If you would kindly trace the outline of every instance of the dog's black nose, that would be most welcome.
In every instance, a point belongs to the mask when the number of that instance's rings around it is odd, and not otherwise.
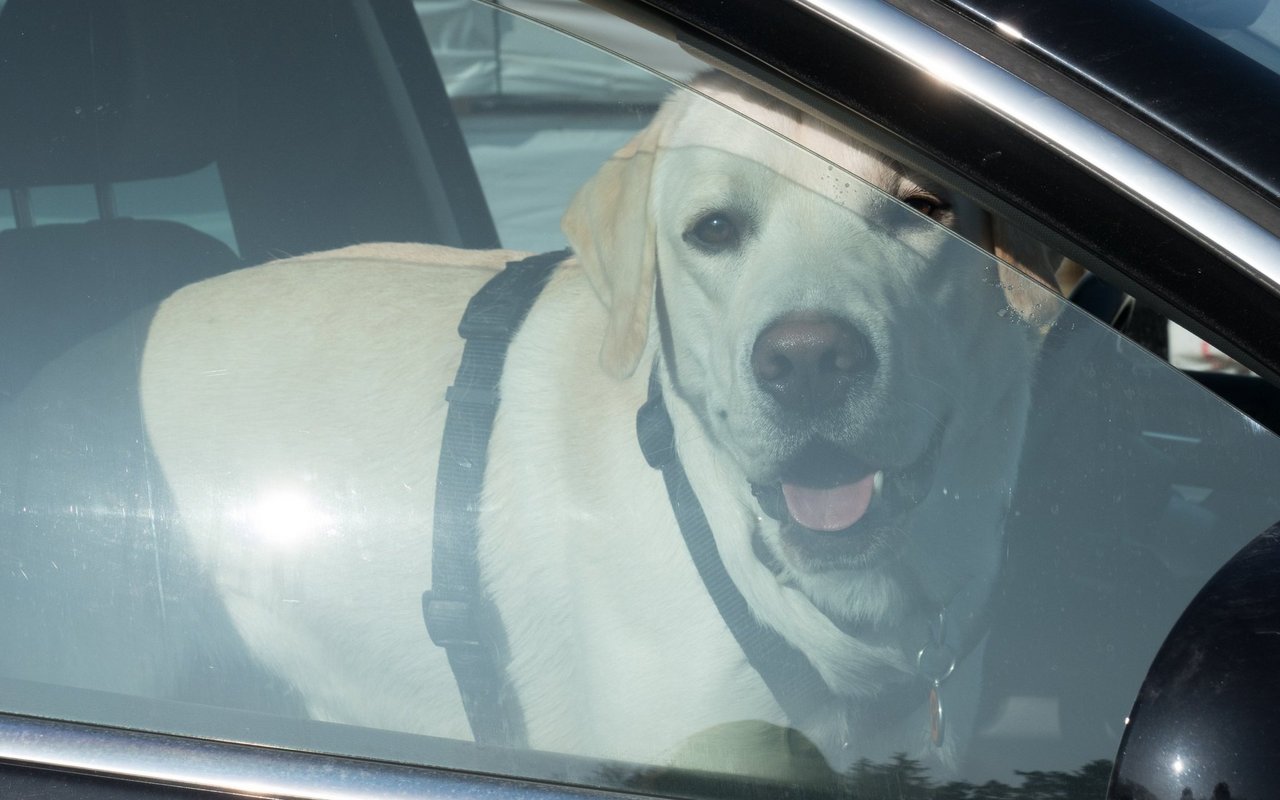
[[[857,376],[871,370],[873,356],[868,341],[847,321],[828,315],[785,316],[770,325],[758,336],[750,359],[757,382],[787,410],[802,414],[816,414],[836,406],[843,401]]]

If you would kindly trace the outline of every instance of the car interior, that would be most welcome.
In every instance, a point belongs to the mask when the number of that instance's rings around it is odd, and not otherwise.
[[[496,234],[434,63],[407,4],[328,2],[323,12],[313,3],[154,3],[137,0],[11,0],[0,18],[0,45],[5,67],[0,77],[1,184],[8,190],[13,225],[0,232],[0,321],[6,339],[25,343],[0,355],[0,396],[14,396],[43,364],[84,338],[193,281],[279,257],[369,241],[429,241],[469,247],[496,246]],[[123,185],[142,183],[164,192],[164,180],[191,174],[215,164],[223,197],[216,198],[234,231],[235,248],[174,218],[135,218],[118,208],[114,197]],[[46,222],[39,202],[44,187],[81,187],[96,199],[91,219]]]

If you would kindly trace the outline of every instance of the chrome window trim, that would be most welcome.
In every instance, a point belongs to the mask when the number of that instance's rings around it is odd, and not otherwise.
[[[132,781],[260,796],[306,798],[317,800],[355,800],[405,798],[458,798],[484,796],[490,800],[529,800],[533,793],[548,800],[596,800],[630,795],[567,786],[319,754],[0,714],[0,778],[5,765],[43,768]]]
[[[916,67],[1049,144],[1226,256],[1239,268],[1274,292],[1280,295],[1280,239],[1180,173],[1066,105],[902,11],[875,0],[789,0]],[[1000,32],[1016,41],[1017,31],[1005,25]]]

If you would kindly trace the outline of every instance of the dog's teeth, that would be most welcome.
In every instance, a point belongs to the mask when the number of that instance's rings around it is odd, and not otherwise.
[[[883,490],[884,474],[883,470],[875,472],[873,479],[874,492],[878,494]]]

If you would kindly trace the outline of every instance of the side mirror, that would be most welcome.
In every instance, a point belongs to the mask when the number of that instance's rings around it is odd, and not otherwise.
[[[1108,795],[1111,800],[1143,800],[1149,798],[1216,800],[1272,797],[1280,785],[1280,669],[1280,526],[1278,522],[1241,551],[1208,582],[1179,619],[1155,658],[1127,722]]]

